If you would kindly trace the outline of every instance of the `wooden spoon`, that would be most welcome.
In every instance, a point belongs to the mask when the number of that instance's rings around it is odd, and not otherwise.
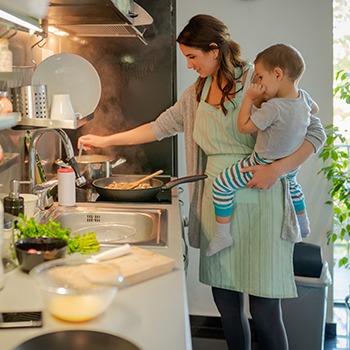
[[[124,185],[122,189],[132,189],[136,187],[141,183],[146,181],[164,172],[162,171],[164,170],[160,170],[150,175],[137,181],[128,183]]]

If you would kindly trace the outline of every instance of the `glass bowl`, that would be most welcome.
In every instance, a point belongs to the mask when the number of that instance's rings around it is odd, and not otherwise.
[[[92,259],[76,258],[72,258],[59,259],[41,264],[32,269],[29,274],[40,288],[47,310],[53,315],[58,318],[66,321],[77,322],[87,321],[100,315],[111,305],[124,278],[121,271],[117,268],[107,263]]]

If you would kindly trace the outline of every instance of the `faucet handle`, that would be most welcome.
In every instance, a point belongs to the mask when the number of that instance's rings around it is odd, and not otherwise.
[[[35,185],[33,189],[33,193],[37,195],[39,199],[38,201],[38,205],[41,211],[45,209],[45,201],[46,195],[48,190],[50,190],[56,186],[59,182],[58,180],[49,180],[51,181],[46,181],[42,183],[38,184]]]

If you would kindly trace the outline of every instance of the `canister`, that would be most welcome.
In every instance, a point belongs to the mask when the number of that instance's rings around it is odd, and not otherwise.
[[[11,88],[12,101],[13,105],[13,110],[22,114],[22,117],[29,118],[47,118],[48,114],[47,103],[47,85],[30,85],[28,86],[24,86]]]
[[[76,200],[75,176],[74,170],[70,168],[63,168],[58,170],[58,182],[59,180],[58,189],[58,201],[59,205],[64,206],[75,206]]]

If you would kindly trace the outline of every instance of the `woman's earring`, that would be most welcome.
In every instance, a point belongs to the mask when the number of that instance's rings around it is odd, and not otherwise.
[[[214,59],[217,59],[217,56],[214,56]]]

